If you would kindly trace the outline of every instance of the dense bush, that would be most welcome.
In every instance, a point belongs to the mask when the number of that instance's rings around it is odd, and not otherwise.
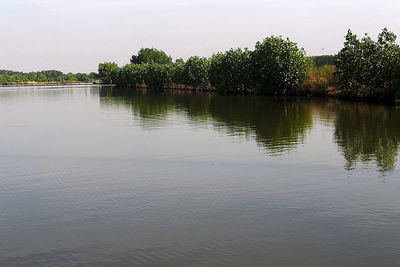
[[[209,77],[212,86],[214,86],[218,91],[227,92],[239,92],[247,90],[248,91],[252,89],[251,81],[250,76],[248,71],[250,67],[250,58],[251,54],[249,50],[235,49],[237,50],[232,49],[224,53],[219,53],[214,55],[211,59]]]
[[[99,75],[103,83],[108,83],[112,84],[113,82],[118,80],[119,73],[119,69],[118,65],[114,62],[106,62],[104,63],[100,63],[98,69]]]
[[[190,88],[205,88],[211,85],[220,91],[229,91],[236,92],[253,91],[255,87],[262,93],[288,94],[294,92],[296,87],[306,78],[306,73],[311,61],[306,58],[303,50],[299,49],[295,43],[278,37],[271,37],[256,45],[255,51],[238,49],[216,54],[210,59],[195,56],[190,58],[185,62],[181,59],[172,64],[171,57],[162,51],[152,48],[144,48],[140,50],[137,56],[133,56],[130,64],[119,69],[115,63],[103,63],[99,65],[99,73],[104,83],[115,81],[119,85],[128,85],[135,86],[144,82],[147,86],[155,88],[164,88],[172,84],[184,86]]]
[[[250,72],[252,76],[252,80],[255,82],[256,88],[259,93],[265,93],[278,94],[282,95],[295,93],[296,89],[307,77],[307,72],[311,65],[311,60],[305,56],[304,50],[298,48],[296,43],[292,42],[288,39],[284,39],[272,36],[272,37],[267,38],[262,42],[257,42],[255,49],[251,54],[251,67]]]
[[[144,69],[143,70],[143,79],[145,84],[149,87],[155,89],[163,89],[166,87],[171,84],[172,78],[173,77],[172,70],[173,70],[171,65],[169,64],[164,64],[150,63],[152,64],[147,64],[143,65]]]
[[[184,73],[185,71],[185,63],[183,59],[179,59],[175,61],[175,62],[172,66],[172,84],[173,82],[176,86],[177,84],[184,85],[185,83]]]
[[[396,43],[396,35],[386,29],[379,34],[377,42],[367,35],[360,39],[349,30],[345,39],[344,48],[337,54],[336,62],[337,74],[340,86],[350,96],[362,97],[387,98],[393,99],[398,89],[400,53],[400,47]]]
[[[209,60],[203,57],[199,57],[195,56],[196,57],[190,57],[187,61],[184,66],[183,73],[183,78],[184,84],[189,86],[196,87],[204,87],[208,85],[209,81],[208,75],[209,71],[210,64]]]
[[[243,49],[232,49],[223,53],[214,54],[210,59],[202,57],[190,57],[186,62],[180,59],[172,63],[171,57],[164,52],[153,48],[144,48],[140,50],[137,56],[132,56],[131,63],[119,69],[115,63],[104,63],[99,65],[99,73],[104,83],[115,80],[118,85],[134,86],[143,84],[158,89],[172,87],[195,89],[202,88],[214,88],[221,92],[254,92],[264,94],[284,95],[303,94],[315,94],[383,98],[394,99],[396,94],[400,99],[400,47],[396,43],[396,36],[385,28],[376,41],[372,40],[368,35],[359,40],[350,30],[347,35],[344,47],[335,57],[327,55],[314,57],[306,57],[304,50],[288,39],[272,36],[257,43],[254,50]]]
[[[129,64],[122,67],[118,70],[117,81],[116,79],[116,84],[126,86],[135,86],[139,84],[143,84],[144,82],[144,69],[145,71],[144,65],[134,64]]]
[[[314,67],[309,70],[307,80],[303,83],[301,87],[303,91],[303,93],[307,94],[326,95],[335,95],[341,92],[337,88],[336,70],[335,66],[329,65],[324,65],[320,67]]]

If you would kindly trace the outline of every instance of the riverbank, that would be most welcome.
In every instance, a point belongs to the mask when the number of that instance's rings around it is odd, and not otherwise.
[[[289,98],[294,97],[302,97],[320,99],[334,99],[346,101],[346,102],[380,104],[395,105],[399,105],[400,102],[392,99],[393,98],[386,98],[358,96],[339,89],[337,86],[329,86],[324,88],[320,86],[310,86],[309,84],[300,86],[294,93],[282,95],[283,94],[276,94],[260,93],[255,90],[227,91],[220,91],[216,88],[210,85],[197,87],[176,84],[172,84],[159,89],[152,89],[144,84],[133,86],[129,86],[109,85],[103,84],[103,86],[113,86],[122,90],[123,91],[140,89],[162,91],[176,91],[202,93],[208,93],[224,95],[243,95],[264,96],[287,97]]]
[[[16,83],[4,84],[0,84],[0,87],[20,87],[39,86],[60,86],[79,85],[100,85],[100,83],[93,82],[91,83],[72,82],[67,82],[63,83],[57,82],[46,82],[42,83],[32,82],[29,82],[25,83]]]
[[[182,89],[206,91],[217,91],[223,93],[252,93],[260,95],[319,95],[377,102],[398,102],[400,98],[400,46],[395,43],[396,35],[385,28],[378,36],[377,41],[367,38],[359,38],[349,30],[345,38],[344,47],[334,56],[329,56],[329,61],[323,60],[317,64],[316,59],[307,56],[304,50],[288,39],[273,36],[265,38],[263,41],[257,42],[253,50],[245,49],[232,49],[214,54],[209,58],[195,56],[189,57],[186,61],[179,59],[173,62],[171,57],[161,50],[150,48],[142,48],[137,55],[132,56],[130,64],[119,66],[114,62],[99,63],[99,77],[103,82],[126,86],[145,84],[153,89],[165,89],[176,83]]]

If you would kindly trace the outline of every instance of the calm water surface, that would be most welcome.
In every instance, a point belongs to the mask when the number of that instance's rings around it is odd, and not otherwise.
[[[182,92],[155,93],[150,91],[114,89],[97,87],[33,88],[0,88],[0,266],[398,266],[400,259],[400,170],[399,166],[400,110],[394,107],[340,102],[336,100],[284,99],[244,96],[220,96]]]

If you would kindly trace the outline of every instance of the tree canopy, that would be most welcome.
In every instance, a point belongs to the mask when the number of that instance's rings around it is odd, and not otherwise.
[[[165,53],[164,51],[153,48],[142,48],[138,53],[138,55],[133,55],[130,60],[131,64],[144,64],[149,63],[164,64],[168,64],[172,63],[172,58]]]
[[[257,42],[255,50],[251,53],[251,68],[252,80],[255,82],[257,91],[262,93],[285,94],[293,93],[297,86],[298,86],[307,79],[307,70],[311,68],[311,62],[305,55],[305,51],[298,48],[297,44],[287,39],[273,36],[264,39],[262,42]]]
[[[118,65],[114,62],[106,62],[104,63],[100,63],[98,68],[99,74],[99,75],[104,83],[105,82],[112,84],[114,79],[114,81],[117,80],[117,77],[119,69]]]
[[[385,28],[379,35],[376,41],[366,34],[361,40],[349,30],[345,38],[344,47],[338,54],[336,58],[336,62],[337,74],[340,85],[348,94],[360,97],[379,97],[383,98],[387,97],[392,98],[399,90],[398,86],[400,59],[400,47],[396,42],[396,35]]]
[[[210,58],[194,56],[185,61],[181,59],[172,62],[171,57],[161,50],[153,48],[143,48],[131,58],[131,64],[120,68],[114,63],[106,63],[100,64],[99,73],[104,82],[115,81],[117,85],[126,86],[132,86],[145,85],[156,88],[163,88],[174,87],[192,89],[214,89],[221,92],[235,92],[242,93],[246,92],[277,95],[316,94],[393,100],[400,97],[400,48],[396,41],[396,35],[385,28],[375,41],[367,35],[360,39],[356,35],[349,31],[345,39],[344,47],[336,56],[326,55],[314,57],[307,57],[305,51],[289,39],[275,36],[268,37],[256,44],[254,49],[231,49],[225,52],[216,53]]]
[[[243,91],[247,89],[251,89],[253,86],[251,82],[250,75],[248,71],[250,67],[251,52],[247,49],[232,49],[224,53],[218,53],[213,55],[211,59],[210,69],[209,74],[211,84],[215,87],[220,91],[227,92]]]
[[[114,80],[117,84],[134,86],[139,85],[143,81],[147,86],[155,88],[164,88],[174,84],[194,88],[204,88],[211,85],[221,92],[249,92],[257,88],[259,92],[264,93],[286,94],[292,92],[306,77],[306,73],[310,62],[302,49],[298,48],[296,44],[287,39],[283,39],[279,37],[270,37],[257,44],[254,51],[247,49],[232,49],[224,53],[217,53],[211,58],[194,56],[185,61],[181,59],[177,60],[173,63],[171,57],[164,52],[153,48],[142,48],[137,55],[132,56],[130,64],[119,69],[115,63],[104,63],[99,65],[99,73],[104,83]]]

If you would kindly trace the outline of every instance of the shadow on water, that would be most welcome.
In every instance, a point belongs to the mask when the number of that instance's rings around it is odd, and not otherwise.
[[[161,93],[149,90],[115,89],[105,89],[101,91],[101,100],[103,104],[109,104],[129,106],[135,115],[152,124],[162,123],[169,115],[175,112],[182,113],[192,121],[205,122],[212,125],[216,130],[221,131],[231,136],[255,139],[259,145],[265,148],[269,154],[280,154],[296,148],[298,144],[303,142],[308,130],[312,127],[312,115],[307,102],[294,99],[275,99],[259,97],[233,95],[229,96],[221,96],[213,94],[182,91],[167,92]]]
[[[397,156],[399,148],[400,138],[400,110],[394,107],[377,105],[370,105],[361,103],[341,104],[332,108],[336,115],[335,126],[335,140],[342,152],[346,160],[346,169],[353,169],[357,162],[368,163],[375,162],[380,172],[386,173],[394,170],[396,166]]]
[[[312,128],[312,116],[311,111],[308,107],[307,101],[297,99],[279,99],[249,96],[215,96],[211,102],[209,111],[213,119],[217,121],[222,122],[230,133],[234,133],[241,128],[246,131],[254,131],[254,135],[259,145],[268,150],[269,154],[280,154],[296,148],[298,144],[303,143],[307,133]]]
[[[135,116],[139,117],[143,125],[149,124],[153,127],[159,123],[161,127],[170,114],[180,113],[196,122],[203,122],[213,126],[217,130],[232,136],[253,139],[270,155],[279,155],[290,152],[304,142],[314,126],[315,116],[324,113],[325,119],[334,125],[334,141],[338,146],[346,161],[345,169],[352,170],[358,162],[366,164],[375,162],[381,174],[395,170],[400,140],[400,110],[390,106],[343,102],[337,100],[331,101],[316,99],[311,100],[306,98],[281,98],[254,96],[226,95],[222,96],[211,93],[198,93],[186,91],[170,91],[161,93],[157,91],[125,88],[103,88],[100,92],[101,101],[102,105],[120,105],[130,108]]]

